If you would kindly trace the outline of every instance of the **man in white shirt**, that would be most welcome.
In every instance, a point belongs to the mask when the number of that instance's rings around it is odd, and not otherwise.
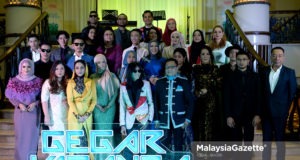
[[[85,46],[85,42],[82,37],[77,37],[72,40],[72,46],[74,50],[74,55],[68,59],[67,65],[70,70],[71,68],[72,72],[74,68],[74,62],[75,62],[82,59],[83,60],[87,63],[89,72],[89,75],[93,73],[95,73],[95,66],[94,62],[93,57],[83,52]]]
[[[162,31],[161,28],[155,27],[153,24],[154,17],[153,16],[153,12],[149,10],[145,10],[142,15],[144,24],[146,25],[140,28],[140,29],[142,33],[142,38],[145,42],[145,40],[148,35],[151,28],[157,28],[157,29],[160,33],[160,35],[162,35]],[[162,39],[157,40],[159,41]]]
[[[39,48],[39,42],[40,44],[38,36],[36,34],[32,34],[28,36],[28,42],[29,50],[28,50],[23,53],[22,54],[20,60],[25,59],[23,58],[28,58],[34,61],[35,62],[39,61],[40,59],[40,54],[38,50]]]
[[[276,142],[277,150],[276,159],[281,160],[285,159],[285,147],[284,138],[286,122],[290,106],[296,94],[297,84],[296,80],[295,71],[283,65],[285,57],[284,49],[281,47],[276,47],[271,50],[271,57],[272,65],[266,68],[262,71],[261,76],[263,88],[263,108],[262,117],[263,139],[265,147],[263,153],[263,160],[271,160],[271,142],[274,138]]]
[[[129,51],[135,51],[137,55],[135,56],[137,61],[137,62],[141,62],[139,61],[144,57],[146,57],[149,53],[150,52],[146,49],[140,46],[141,35],[141,31],[138,29],[132,29],[130,33],[130,37],[132,44],[133,45],[128,48],[127,48],[123,51],[122,58],[122,63],[124,60],[125,54]],[[122,66],[123,67],[124,67],[123,63]]]

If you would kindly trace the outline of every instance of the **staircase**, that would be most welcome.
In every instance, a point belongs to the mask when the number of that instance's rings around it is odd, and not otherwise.
[[[0,159],[3,160],[14,160],[14,146],[15,141],[13,116],[14,114],[14,108],[8,101],[4,101],[4,106],[0,106]],[[41,150],[41,141],[39,142],[38,151],[38,160],[43,160],[47,158],[47,155],[42,153]]]
[[[0,109],[0,154],[1,160],[14,160],[14,144],[15,140],[14,135],[14,129],[13,118],[14,108],[7,102],[6,104],[5,102],[5,107],[2,109]]]

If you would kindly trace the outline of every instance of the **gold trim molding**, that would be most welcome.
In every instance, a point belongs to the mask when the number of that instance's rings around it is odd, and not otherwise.
[[[32,7],[37,8],[41,8],[41,0],[8,0],[7,2],[7,6],[6,4],[5,8],[8,7],[17,6]]]

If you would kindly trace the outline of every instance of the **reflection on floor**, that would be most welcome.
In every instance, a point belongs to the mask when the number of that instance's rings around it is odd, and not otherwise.
[[[299,160],[300,158],[300,143],[299,139],[300,134],[297,132],[292,133],[288,130],[286,130],[286,132],[287,140],[290,140],[288,141],[286,141],[286,160]],[[255,134],[255,138],[254,139],[255,143],[261,145],[262,143],[262,132],[261,130],[257,130]],[[272,160],[276,160],[276,144],[274,143],[272,143]],[[252,160],[262,160],[262,156],[261,152],[256,152],[253,157]]]

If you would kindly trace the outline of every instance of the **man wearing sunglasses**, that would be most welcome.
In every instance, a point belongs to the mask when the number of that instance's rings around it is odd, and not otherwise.
[[[40,61],[39,59],[36,63],[35,61],[35,75],[43,79],[43,81],[49,78],[50,72],[50,70],[52,66],[53,62],[51,60],[50,62],[51,48],[51,44],[47,42],[41,42],[40,47],[38,50],[40,54]]]
[[[40,54],[40,61],[39,59],[36,63],[35,61],[35,76],[39,77],[44,81],[49,78],[50,74],[50,71],[53,63],[54,62],[50,61],[51,51],[51,44],[47,42],[41,42],[40,45],[40,49],[39,47],[38,51]],[[50,147],[52,143],[52,138],[50,137],[48,137],[48,146]],[[45,123],[44,122],[44,114],[42,111],[41,118],[41,124]],[[42,125],[42,130],[49,130],[49,127],[44,125]]]
[[[87,63],[89,72],[89,75],[93,73],[95,73],[95,66],[94,62],[93,57],[83,52],[85,46],[85,42],[83,38],[79,37],[75,37],[72,41],[72,46],[74,50],[74,55],[71,57],[69,59],[67,63],[68,68],[72,70],[73,72],[74,66],[74,62],[75,62],[82,59],[83,60]]]
[[[101,39],[101,35],[103,34],[103,27],[100,25],[99,20],[99,19],[97,11],[90,11],[89,18],[87,22],[88,26],[83,29],[81,33],[81,36],[84,37],[88,37],[89,30],[89,26],[92,26],[96,28],[96,38],[95,36],[96,41],[100,43]]]

